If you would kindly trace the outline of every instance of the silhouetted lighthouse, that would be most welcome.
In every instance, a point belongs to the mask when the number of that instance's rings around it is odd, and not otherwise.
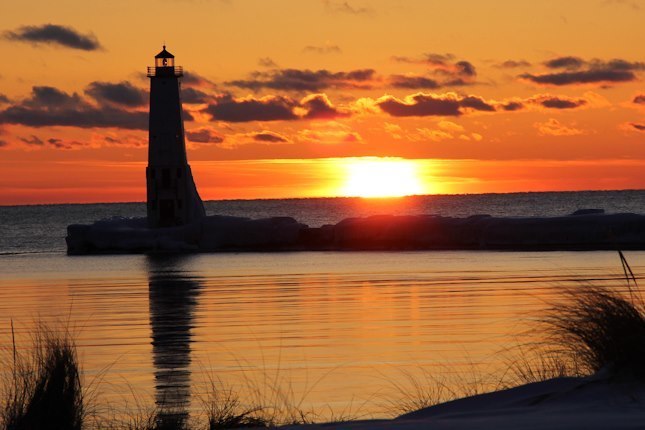
[[[205,215],[204,207],[197,191],[187,159],[183,125],[179,78],[184,75],[182,68],[174,66],[174,56],[166,50],[165,44],[162,51],[155,56],[155,67],[149,67],[147,76],[151,79],[149,122],[149,141],[148,166],[146,170],[147,184],[147,209],[148,225],[152,228],[173,226],[186,224]]]

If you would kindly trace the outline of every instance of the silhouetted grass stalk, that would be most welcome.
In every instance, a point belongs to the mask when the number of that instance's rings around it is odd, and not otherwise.
[[[78,358],[75,344],[68,331],[61,334],[55,333],[41,323],[34,334],[32,348],[26,355],[18,352],[12,323],[13,360],[9,366],[10,376],[4,385],[4,404],[1,411],[3,423],[6,429],[40,429],[51,428],[54,424],[58,429],[69,430],[80,430],[86,415],[83,392],[81,386]]]

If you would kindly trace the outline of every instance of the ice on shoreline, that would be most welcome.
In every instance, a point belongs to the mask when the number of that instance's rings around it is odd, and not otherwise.
[[[493,217],[486,215],[477,215],[464,218],[445,217],[436,215],[414,215],[406,216],[380,215],[361,218],[348,218],[336,224],[319,227],[310,227],[289,217],[254,219],[226,216],[208,216],[185,226],[149,229],[145,218],[115,218],[99,221],[89,225],[69,225],[67,239],[68,254],[176,252],[274,251],[375,250],[590,250],[645,249],[645,215],[625,213],[621,214],[606,214],[601,210],[584,209],[567,216],[551,217]]]

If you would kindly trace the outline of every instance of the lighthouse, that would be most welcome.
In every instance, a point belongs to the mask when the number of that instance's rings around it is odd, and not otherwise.
[[[156,55],[154,67],[148,67],[147,75],[150,79],[149,140],[148,155],[148,165],[146,169],[147,189],[147,211],[148,227],[154,228],[184,225],[205,216],[204,206],[196,188],[187,159],[180,93],[180,79],[183,75],[183,68],[174,65],[174,55],[167,51],[165,44],[162,51]]]

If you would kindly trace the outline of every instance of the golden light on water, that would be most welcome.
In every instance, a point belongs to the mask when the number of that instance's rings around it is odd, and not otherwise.
[[[429,191],[422,181],[419,164],[414,161],[395,158],[366,157],[358,159],[351,159],[342,165],[345,171],[345,181],[338,193],[342,196],[373,197],[398,197],[412,195],[427,194]]]

